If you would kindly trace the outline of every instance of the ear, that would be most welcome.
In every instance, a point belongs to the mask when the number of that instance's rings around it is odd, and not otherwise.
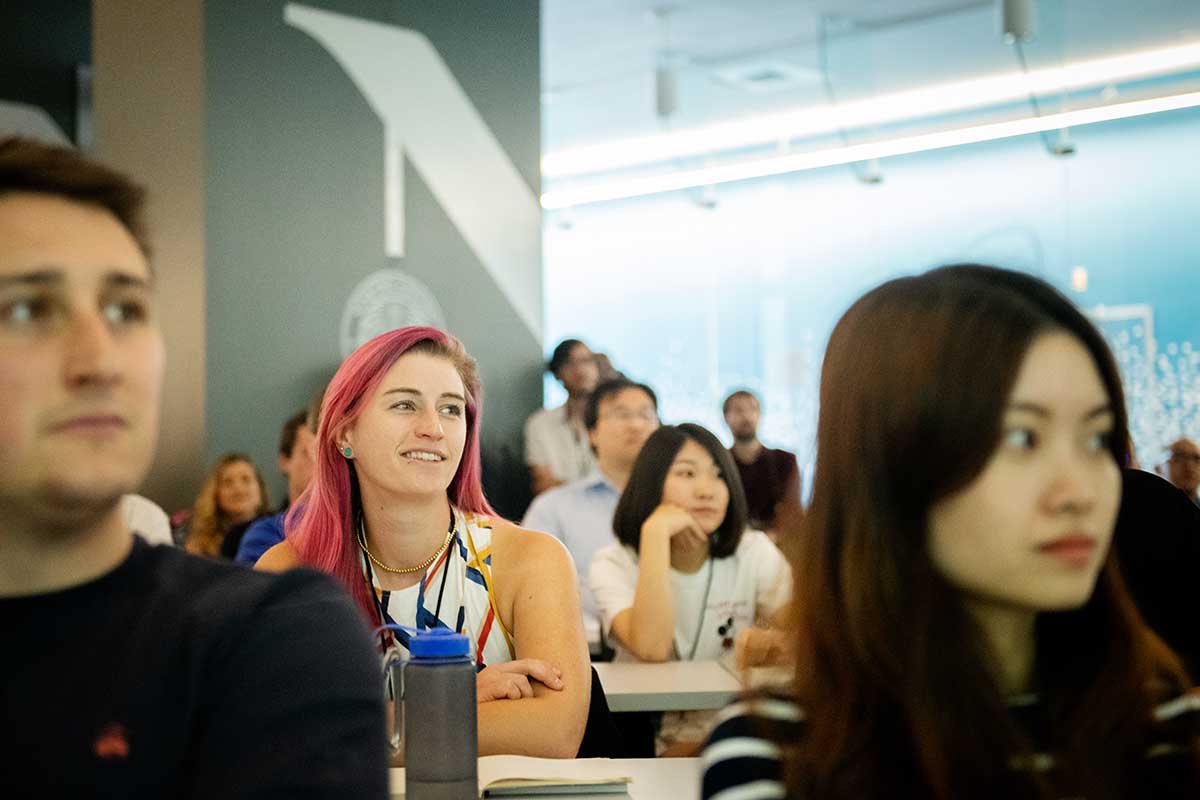
[[[280,452],[277,456],[277,465],[280,472],[286,476],[289,472],[291,459]]]

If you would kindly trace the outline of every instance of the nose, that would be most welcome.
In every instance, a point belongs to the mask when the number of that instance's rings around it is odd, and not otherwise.
[[[1045,498],[1048,510],[1054,513],[1084,514],[1091,510],[1099,499],[1101,490],[1095,455],[1083,455],[1076,452],[1062,454],[1056,461],[1054,478]]]
[[[695,485],[695,494],[698,499],[705,500],[713,499],[717,492],[717,484],[720,483],[720,478],[703,478],[697,481]]]
[[[428,408],[418,416],[417,434],[422,437],[437,440],[439,440],[444,437],[444,430],[441,418],[436,408]]]
[[[69,320],[64,335],[64,379],[68,386],[74,389],[109,388],[120,382],[120,371],[113,331],[99,311],[77,311]]]

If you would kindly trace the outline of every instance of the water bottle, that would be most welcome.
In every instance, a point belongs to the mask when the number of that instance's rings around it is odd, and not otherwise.
[[[478,796],[477,769],[478,746],[477,731],[476,670],[470,655],[470,638],[443,628],[409,632],[409,659],[403,666],[404,704],[404,739],[407,800],[475,800]]]

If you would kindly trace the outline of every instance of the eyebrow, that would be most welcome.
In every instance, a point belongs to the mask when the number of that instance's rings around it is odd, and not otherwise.
[[[1036,403],[1025,401],[1020,401],[1009,405],[1006,409],[1007,412],[1026,412],[1042,418],[1049,418],[1053,416],[1053,412],[1047,408]],[[1115,413],[1110,403],[1104,403],[1093,408],[1083,415],[1083,420],[1087,421],[1108,414]]]
[[[678,458],[672,462],[672,466],[685,465],[698,466],[702,465],[700,461],[696,459],[685,457],[681,458]],[[710,463],[719,468],[719,464],[715,460]]]
[[[66,282],[65,271],[60,269],[45,268],[12,275],[0,276],[0,288],[5,288],[13,286],[51,286],[60,285]],[[102,280],[106,287],[114,286],[123,288],[130,287],[150,290],[154,284],[152,280],[121,271],[112,269],[104,274]]]
[[[383,392],[384,396],[400,393],[416,395],[417,396],[423,396],[423,393],[418,389],[407,387],[396,387]],[[466,404],[466,398],[459,394],[451,392],[443,392],[438,399],[448,398],[457,400]]]

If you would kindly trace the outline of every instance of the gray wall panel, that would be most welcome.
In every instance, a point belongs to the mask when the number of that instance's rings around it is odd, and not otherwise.
[[[396,261],[385,256],[383,213],[383,125],[341,66],[312,37],[283,23],[283,3],[210,0],[207,5],[208,155],[207,193],[208,411],[209,459],[228,449],[247,450],[272,474],[278,427],[332,372],[340,360],[338,333],[344,302],[359,281],[376,271],[393,265],[425,282],[445,311],[448,329],[460,336],[480,362],[487,400],[484,435],[489,487],[504,512],[520,506],[520,487],[497,479],[504,454],[519,462],[521,422],[540,402],[541,342],[524,326],[410,162],[405,168],[406,254]],[[418,29],[432,41],[530,188],[536,195],[539,147],[538,3],[346,2],[310,2],[310,6]],[[541,258],[527,266],[537,277],[539,308]]]

